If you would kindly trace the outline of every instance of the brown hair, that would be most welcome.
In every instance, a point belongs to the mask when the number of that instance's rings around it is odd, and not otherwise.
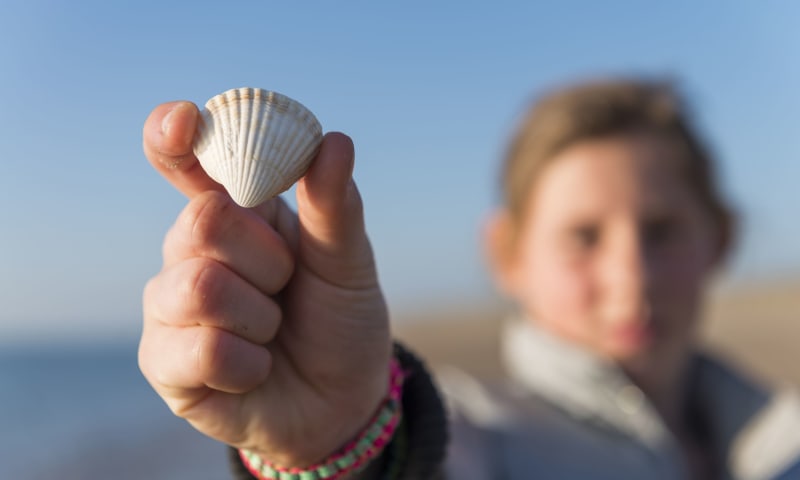
[[[732,216],[716,185],[713,168],[713,161],[706,147],[690,123],[688,112],[683,100],[670,83],[635,79],[622,79],[582,83],[557,90],[546,95],[533,105],[513,138],[505,159],[502,172],[503,201],[517,227],[523,218],[529,193],[542,170],[554,156],[569,146],[581,141],[639,132],[654,134],[666,139],[677,148],[680,154],[676,156],[682,172],[703,205],[707,207],[725,243],[732,229]]]

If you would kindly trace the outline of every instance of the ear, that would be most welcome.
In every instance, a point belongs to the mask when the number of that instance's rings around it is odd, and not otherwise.
[[[483,225],[483,251],[488,267],[497,287],[501,292],[509,297],[513,296],[516,273],[514,258],[516,254],[514,225],[508,211],[501,208],[490,213]]]

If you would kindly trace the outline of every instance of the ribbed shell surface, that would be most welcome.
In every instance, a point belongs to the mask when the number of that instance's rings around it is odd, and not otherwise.
[[[194,143],[194,151],[206,173],[213,179],[223,185],[236,203],[245,207],[253,207],[285,191],[305,173],[318,149],[322,138],[321,125],[313,114],[299,102],[279,93],[255,88],[239,88],[227,91],[212,98],[206,103],[197,127]]]

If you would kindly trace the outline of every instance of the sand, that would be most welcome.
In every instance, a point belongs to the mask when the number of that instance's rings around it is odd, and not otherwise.
[[[800,386],[800,279],[785,279],[746,286],[730,287],[713,292],[709,297],[702,319],[700,334],[704,347],[722,356],[728,361],[769,383],[791,383]],[[480,377],[488,377],[500,374],[501,367],[497,357],[498,347],[498,326],[510,310],[509,306],[498,302],[493,304],[471,305],[467,304],[457,308],[434,310],[398,319],[393,326],[396,336],[416,350],[434,367],[445,363],[460,367]]]

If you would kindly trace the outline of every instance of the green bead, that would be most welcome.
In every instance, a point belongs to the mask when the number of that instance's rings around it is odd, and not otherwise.
[[[354,451],[349,451],[346,455],[339,459],[335,461],[335,463],[339,469],[344,469],[349,467],[354,464],[357,457]]]
[[[377,424],[383,425],[387,424],[392,417],[394,412],[388,409],[385,409],[380,412]]]
[[[323,465],[316,469],[318,474],[321,479],[329,478],[336,474],[339,470],[335,466],[331,465]]]
[[[261,475],[273,478],[279,477],[280,473],[273,468],[268,465],[263,465],[260,469]]]
[[[358,442],[355,448],[355,450],[358,456],[360,456],[370,447],[372,443],[367,439],[362,439],[362,440]]]

